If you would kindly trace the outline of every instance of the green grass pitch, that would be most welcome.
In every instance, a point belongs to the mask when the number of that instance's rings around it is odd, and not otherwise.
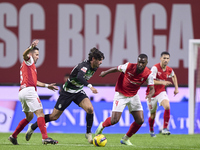
[[[125,134],[104,134],[106,137],[108,141],[106,146],[104,147],[96,147],[93,145],[88,143],[86,139],[84,134],[66,134],[48,133],[49,137],[51,137],[54,139],[59,141],[60,142],[56,145],[43,145],[41,140],[42,138],[40,133],[34,133],[31,138],[30,141],[26,141],[25,138],[25,133],[20,133],[18,136],[18,141],[19,145],[12,145],[8,139],[8,138],[11,133],[0,133],[0,150],[46,150],[44,149],[53,150],[65,150],[63,149],[70,150],[101,150],[99,149],[108,150],[124,150],[122,149],[131,150],[200,150],[200,134],[188,135],[183,134],[169,135],[165,135],[157,134],[155,138],[151,138],[149,134],[136,134],[132,136],[130,140],[134,145],[135,146],[130,146],[122,145],[120,142],[121,137]]]

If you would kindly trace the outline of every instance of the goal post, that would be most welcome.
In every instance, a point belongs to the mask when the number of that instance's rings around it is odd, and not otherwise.
[[[189,122],[188,133],[190,134],[194,134],[195,111],[195,94],[196,90],[195,83],[195,71],[197,68],[197,64],[198,48],[200,45],[200,39],[190,39],[189,42],[189,62],[188,71],[189,93],[188,111]]]

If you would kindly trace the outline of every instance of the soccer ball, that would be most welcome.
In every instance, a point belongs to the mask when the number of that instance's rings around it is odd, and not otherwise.
[[[103,134],[100,134],[96,135],[93,139],[93,145],[96,146],[103,147],[107,144],[107,140],[105,136]]]

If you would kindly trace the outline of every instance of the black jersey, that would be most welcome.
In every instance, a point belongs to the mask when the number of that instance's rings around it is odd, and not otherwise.
[[[72,93],[76,93],[80,91],[83,87],[84,85],[86,86],[90,83],[86,82],[91,78],[98,68],[92,68],[89,60],[84,60],[84,61],[75,66],[70,74],[70,75],[67,82],[65,82],[64,86],[63,84],[63,89],[68,92]]]

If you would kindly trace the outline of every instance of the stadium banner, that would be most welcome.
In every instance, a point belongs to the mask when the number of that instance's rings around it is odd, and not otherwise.
[[[0,86],[0,132],[13,132],[20,120],[26,117],[22,111],[21,104],[18,97],[19,86]],[[177,134],[188,134],[188,102],[189,92],[188,88],[184,87],[179,87],[179,93],[175,97],[173,93],[175,87],[167,87],[166,89],[170,100],[171,108],[171,118],[169,127],[172,133]],[[63,112],[61,117],[57,121],[53,121],[47,124],[48,132],[73,133],[85,133],[85,111],[73,103]],[[93,133],[101,121],[105,120],[110,114],[111,116],[112,104],[115,88],[114,86],[95,86],[99,94],[93,94],[89,88],[85,87],[83,88],[92,102],[94,109],[95,114],[94,117],[94,123],[92,129]],[[59,95],[58,92],[54,92],[46,88],[38,87],[37,91],[40,98],[42,102],[44,109],[44,113],[47,114],[51,113],[53,109],[57,99]],[[125,133],[133,120],[133,117],[129,115],[128,109],[126,108],[119,123],[109,128],[105,129],[105,133]],[[148,127],[148,112],[146,103],[145,96],[146,87],[141,87],[138,93],[141,99],[144,111],[144,115],[145,121],[142,127],[138,133],[148,133],[149,128]],[[155,122],[155,132],[157,133],[162,128],[163,116],[163,107],[159,106],[158,109],[157,116]],[[199,123],[200,119],[195,118],[197,124],[196,129],[200,129]],[[36,121],[36,116],[33,117],[35,118],[31,121],[32,123]],[[24,128],[23,132],[26,132],[27,127]],[[38,132],[40,130],[35,130]]]
[[[200,14],[200,8],[199,10],[200,1],[194,0],[180,0],[166,1],[144,0],[142,2],[137,0],[120,0],[114,1],[100,0],[96,0],[92,2],[88,0],[47,0],[36,0],[32,1],[28,0],[22,0],[18,1],[14,0],[2,0],[0,4],[0,70],[1,74],[0,83],[19,83],[19,71],[20,65],[23,60],[22,53],[30,44],[35,39],[39,39],[40,57],[36,65],[38,73],[38,81],[62,83],[64,75],[71,72],[72,68],[79,62],[87,58],[90,49],[97,46],[105,55],[105,59],[100,67],[90,81],[92,84],[105,85],[105,84],[114,85],[117,79],[118,75],[109,75],[103,78],[99,77],[100,72],[111,67],[115,67],[128,61],[133,63],[137,61],[138,54],[145,53],[149,56],[148,67],[151,67],[160,61],[160,52],[167,51],[171,54],[169,66],[173,68],[178,78],[179,84],[184,85],[188,85],[188,39],[200,39],[200,22],[198,14]],[[12,77],[8,76],[12,72]]]
[[[87,87],[83,87],[83,89],[86,93],[91,101],[97,102],[101,101],[112,102],[115,92],[115,87],[113,86],[93,86],[97,89],[98,93],[96,94],[92,93],[92,91]],[[0,86],[0,101],[16,101],[20,100],[18,98],[19,86]],[[188,101],[189,95],[189,89],[186,87],[179,87],[179,92],[175,97],[174,94],[174,87],[166,87],[166,91],[167,91],[170,102],[177,102],[184,101]],[[54,91],[47,89],[49,88],[37,87],[37,92],[41,100],[43,99],[51,101],[57,101],[57,100],[59,96],[59,90],[54,92]],[[138,92],[141,101],[143,102],[147,101],[145,100],[146,92],[147,87],[141,87]],[[1,102],[0,105],[1,107]]]
[[[86,133],[86,120],[85,118],[86,114],[84,110],[72,102],[71,105],[66,109],[65,109],[63,113],[58,120],[47,123],[47,129],[48,133]],[[188,115],[187,111],[188,103],[186,102],[178,102],[180,103],[173,102],[171,105],[171,117],[169,123],[169,128],[172,134],[188,134],[188,125],[187,121]],[[94,109],[94,120],[92,129],[92,133],[94,133],[98,126],[100,122],[104,120],[111,115],[112,107],[112,102],[99,101],[101,102],[92,102]],[[126,133],[128,130],[132,122],[134,121],[132,115],[130,115],[128,109],[126,107],[119,122],[115,125],[104,129],[104,133]],[[9,132],[13,132],[17,126],[20,120],[24,118],[25,116],[21,108],[21,104],[18,100],[15,110]],[[144,118],[145,120],[142,126],[138,132],[140,134],[149,133],[148,117],[148,113],[147,106],[146,102],[142,102],[143,107],[144,111]],[[164,111],[162,107],[159,107],[157,113],[155,121],[155,133],[159,133],[159,131],[162,127],[163,121],[163,115]],[[42,102],[44,109],[44,114],[48,114],[52,112],[56,102],[50,102],[44,99]],[[35,116],[31,123],[35,122],[37,117]],[[26,126],[22,132],[26,132],[28,126]],[[41,132],[37,128],[35,132]]]
[[[19,120],[25,117],[24,113],[23,113],[21,108],[21,104],[18,97],[19,86],[0,86],[0,132],[10,132],[14,130],[19,122]],[[180,133],[187,134],[188,102],[189,92],[188,88],[184,87],[179,87],[179,93],[175,96],[173,95],[174,87],[168,87],[166,88],[171,104],[171,114],[170,129],[176,134]],[[64,112],[62,116],[56,121],[48,123],[48,131],[51,132],[74,133],[85,133],[85,111],[79,107],[72,103]],[[95,115],[94,118],[94,122],[92,130],[94,131],[100,122],[106,119],[111,114],[112,104],[115,88],[114,86],[95,86],[99,94],[93,94],[89,88],[85,87],[84,86],[84,90],[92,102],[94,106]],[[44,109],[44,113],[47,114],[51,113],[53,109],[57,99],[59,95],[58,91],[54,92],[46,88],[38,87],[37,90],[39,96],[42,102]],[[132,116],[130,116],[128,110],[126,109],[123,114],[122,118],[116,126],[116,128],[112,127],[105,130],[105,132],[110,133],[117,133],[122,131],[125,132],[130,124],[133,120]],[[145,95],[146,87],[141,87],[138,93],[142,102],[144,110],[145,121],[139,133],[148,133],[148,112],[146,104]],[[155,128],[155,132],[162,128],[162,124],[163,108],[159,106],[156,119]],[[196,122],[199,123],[200,119],[196,118]],[[36,115],[33,120],[32,122],[36,121]],[[200,128],[197,123],[197,129]],[[23,132],[28,128],[26,126]],[[118,127],[121,129],[118,131]],[[36,131],[39,132],[39,130]]]

